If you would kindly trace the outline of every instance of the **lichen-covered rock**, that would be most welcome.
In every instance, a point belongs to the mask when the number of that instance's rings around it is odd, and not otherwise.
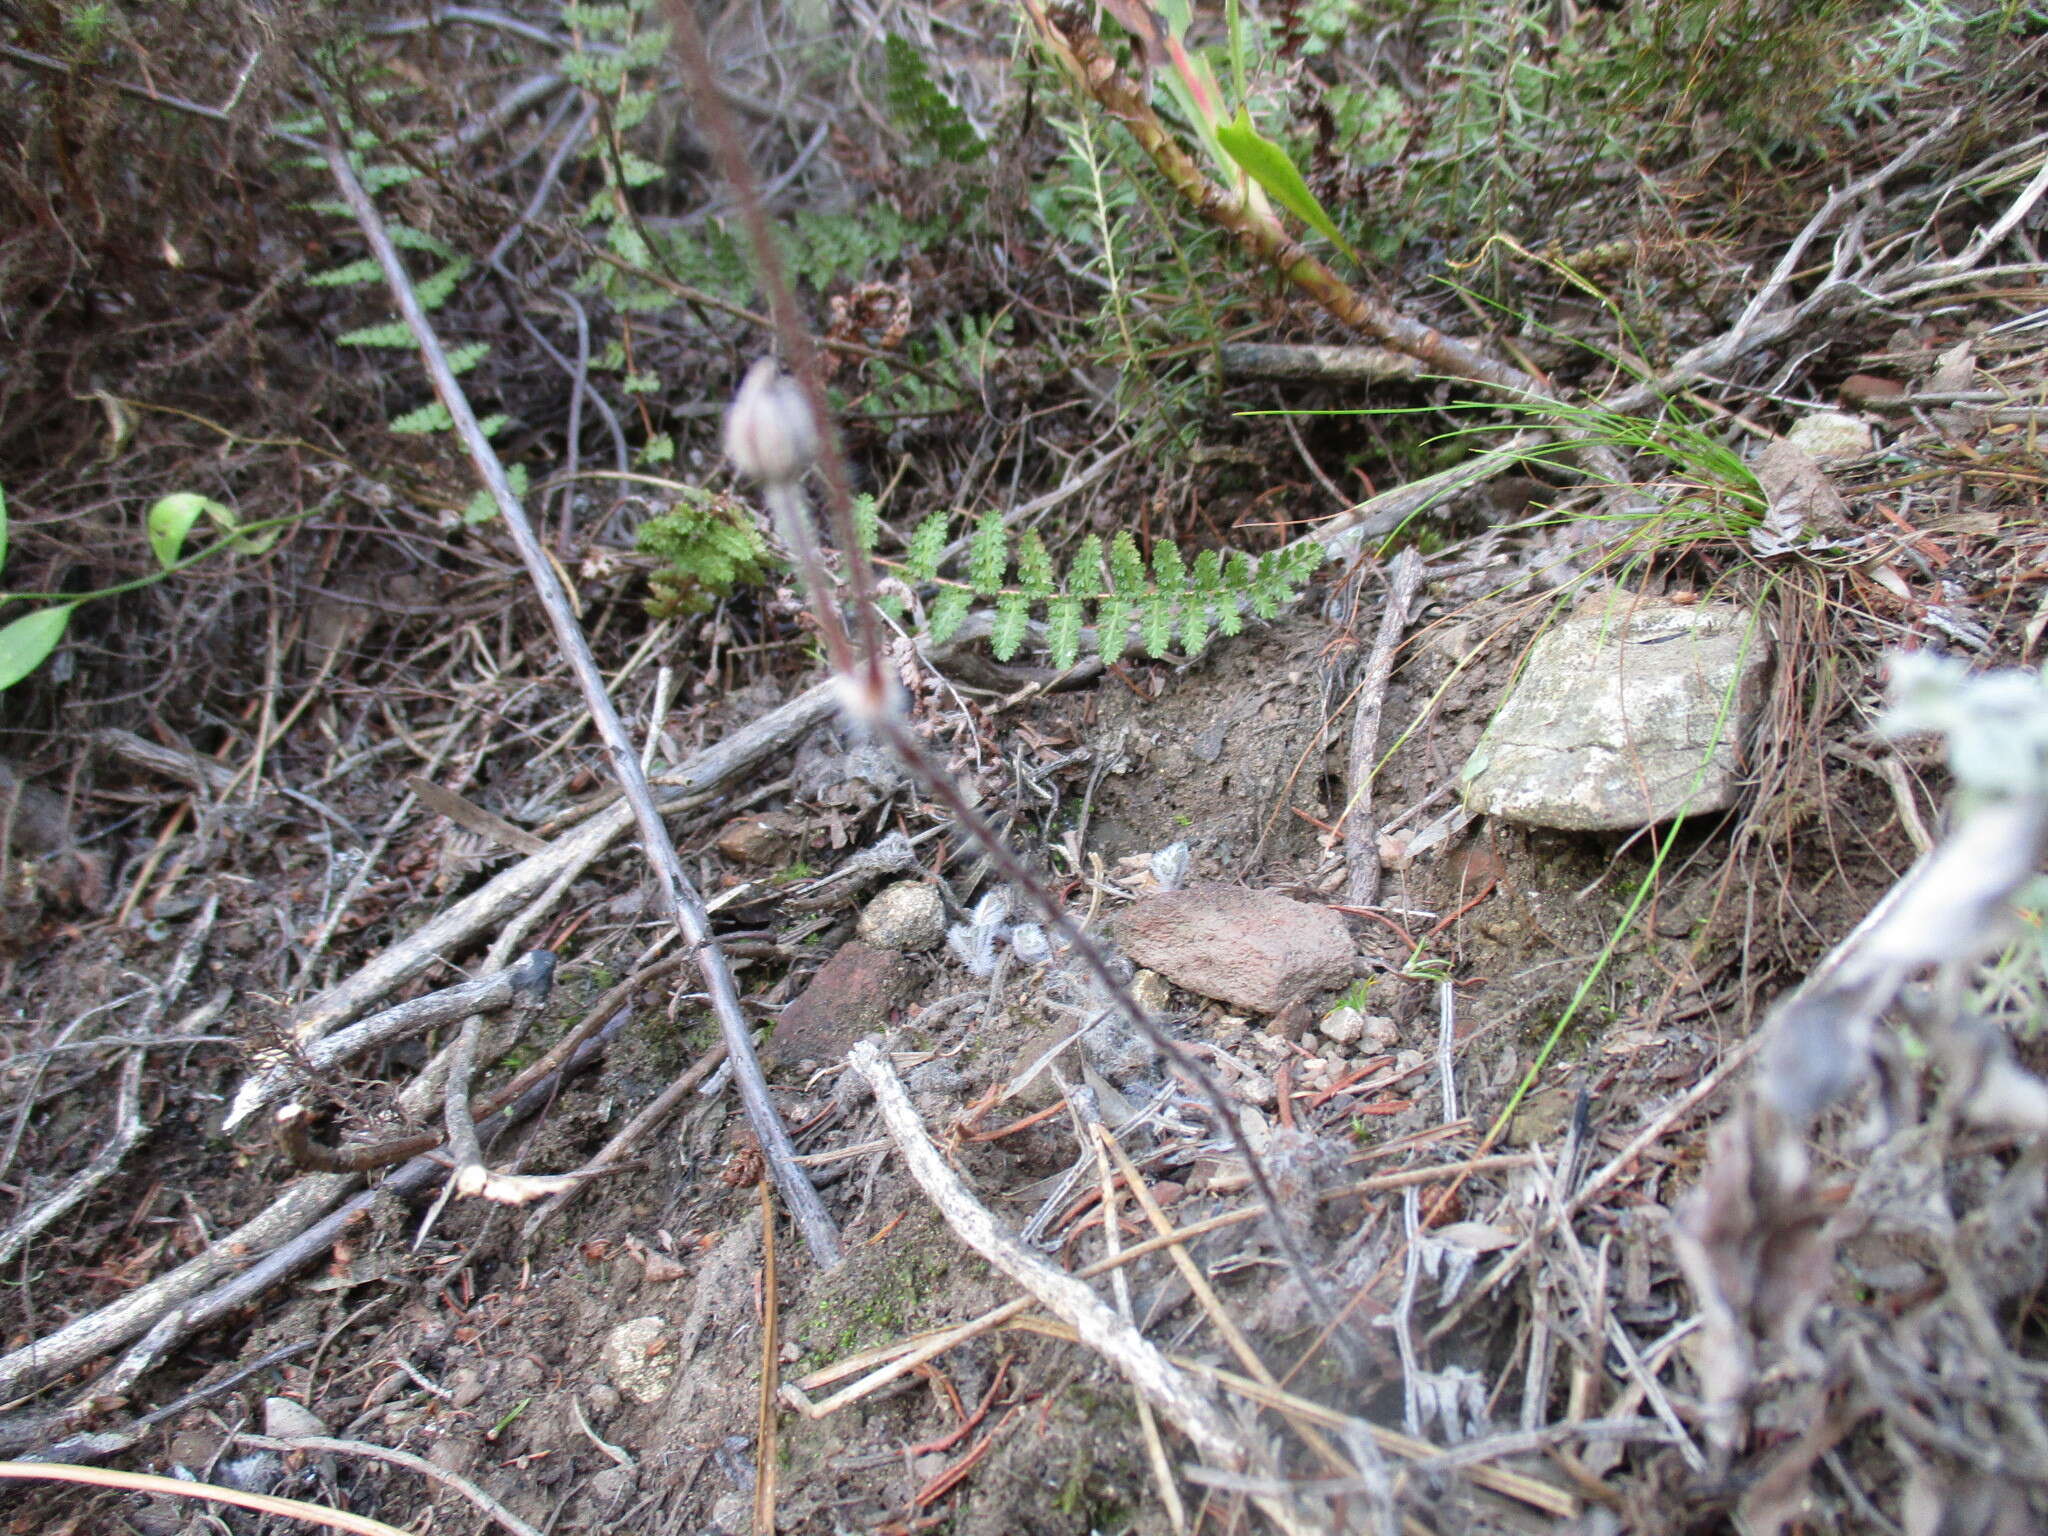
[[[1273,894],[1211,884],[1142,899],[1115,920],[1115,936],[1128,957],[1182,988],[1251,1012],[1274,1013],[1316,991],[1346,983],[1352,976],[1354,945],[1342,919],[1336,912]]]
[[[942,899],[936,888],[925,881],[905,880],[886,886],[869,901],[859,920],[857,932],[861,941],[877,948],[914,954],[938,946],[945,933],[945,913]]]
[[[1740,743],[1760,700],[1771,647],[1760,616],[1727,603],[1688,604],[1615,592],[1582,606],[1538,639],[1520,679],[1476,746],[1460,777],[1464,803],[1473,811],[1531,825],[1570,830],[1623,830],[1724,809],[1734,803],[1740,784]]]

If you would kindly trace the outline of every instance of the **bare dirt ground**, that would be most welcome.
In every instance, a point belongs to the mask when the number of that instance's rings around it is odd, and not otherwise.
[[[150,1472],[307,1500],[414,1531],[689,1532],[782,1532],[1299,1530],[2015,1533],[2048,1519],[2037,1136],[1920,1118],[1867,1135],[1860,1100],[1815,1118],[1806,1206],[1753,1228],[1757,1311],[1797,1294],[1797,1338],[1757,1338],[1739,1433],[1726,1430],[1712,1309],[1670,1235],[1751,1082],[1760,1021],[1910,870],[1949,793],[1938,747],[1877,736],[1886,652],[1935,645],[1985,665],[2037,666],[2048,575],[2038,203],[2040,28],[1971,35],[1983,97],[1946,77],[1827,164],[1706,157],[1668,173],[1728,215],[1653,210],[1612,293],[1658,366],[1729,333],[1782,257],[1786,307],[1824,288],[1830,251],[1874,294],[1687,376],[1698,418],[1755,447],[1823,404],[1862,414],[1873,445],[1825,465],[1840,504],[1800,503],[1814,539],[1773,556],[1749,535],[1767,513],[1668,444],[1638,453],[1632,486],[1704,512],[1652,526],[1558,465],[1449,499],[1399,538],[1426,558],[1364,765],[1350,740],[1394,546],[1346,550],[1270,622],[1072,679],[973,642],[891,652],[922,739],[1091,934],[1170,884],[1271,891],[1342,916],[1350,973],[1258,1010],[1137,976],[1142,999],[1228,1096],[1273,1190],[1276,1218],[1204,1097],[1115,1024],[1069,954],[1034,952],[1012,925],[1032,919],[945,810],[823,709],[730,768],[702,768],[758,722],[797,718],[818,679],[815,625],[784,567],[666,610],[630,529],[718,471],[708,424],[765,333],[697,288],[630,339],[678,386],[652,405],[590,362],[645,293],[547,286],[591,245],[581,226],[528,212],[531,245],[438,318],[501,349],[474,382],[513,418],[505,456],[533,468],[533,506],[758,1029],[776,1106],[847,1247],[821,1270],[770,1196],[756,1139],[710,1057],[719,1033],[623,819],[603,752],[499,524],[465,519],[473,484],[451,440],[384,430],[424,399],[411,356],[335,345],[385,305],[303,279],[360,247],[302,206],[322,185],[250,130],[122,92],[143,62],[193,101],[225,100],[242,43],[266,111],[300,99],[278,61],[332,45],[325,22],[235,17],[178,42],[125,15],[102,55],[54,10],[0,64],[30,103],[9,120],[20,224],[0,268],[19,350],[0,386],[9,594],[81,595],[153,575],[142,509],[195,488],[283,538],[81,606],[51,660],[2,695],[1,1446],[9,1456]],[[974,231],[812,283],[813,323],[876,354],[840,356],[856,480],[881,496],[888,572],[927,511],[1021,504],[1079,482],[1063,531],[1276,549],[1358,495],[1436,468],[1399,418],[1238,418],[1232,410],[1356,403],[1342,386],[1217,385],[1206,405],[1121,383],[1092,287],[1029,211],[1063,152],[1020,80],[1052,93],[1051,65],[1008,65],[1013,20],[946,8],[884,18],[945,61],[933,76],[1016,142],[992,157]],[[1458,814],[1460,773],[1539,636],[1592,592],[1744,604],[1774,640],[1731,810],[1645,831],[1565,832]],[[376,129],[434,168],[395,201],[481,269],[557,145],[620,106],[603,91],[485,114],[538,60],[367,10],[350,18],[409,92]],[[558,966],[539,1008],[486,1013],[476,1090],[541,1084],[487,1146],[493,1171],[573,1178],[522,1205],[448,1196],[437,1078],[464,1012],[335,1065],[309,1066],[292,1026],[451,914],[478,911],[351,1011],[372,1012],[550,950]],[[1027,1306],[919,1183],[848,1048],[880,1045],[930,1138],[999,1224],[1095,1292],[1217,1404],[1247,1459],[1205,1460],[1054,1310]],[[870,203],[929,218],[968,173],[863,135],[867,109],[791,75],[754,151],[804,213]],[[0,1524],[19,1533],[293,1529],[288,1519],[149,1493],[21,1482],[0,1493]],[[1397,299],[1534,367],[1560,324],[1606,319],[1526,241],[1513,275],[1547,318],[1523,326],[1405,276]],[[906,406],[902,375],[953,377],[945,348],[882,340],[892,292],[917,317],[1014,316],[962,404]],[[418,1139],[398,1175],[309,1165],[229,1109],[264,1070],[289,1070],[316,1149]],[[715,193],[672,91],[635,144],[670,176],[638,213],[692,220]],[[1274,340],[1330,340],[1330,320],[1247,267],[1208,323]],[[884,885],[934,888],[962,943],[877,944],[859,925]],[[1984,1007],[2040,1066],[2033,951],[2017,944]],[[1832,190],[1924,141],[1914,172],[1787,257]],[[732,11],[712,35],[735,79],[766,93],[750,43],[786,25]],[[1369,777],[1377,896],[1356,904],[1344,825]],[[609,413],[673,451],[556,483],[550,466],[614,463]],[[893,1378],[833,1397],[934,1332],[981,1325]],[[1012,902],[990,965],[965,952],[992,891]],[[548,173],[601,201],[618,169],[567,156]],[[1996,260],[1940,267],[2014,205]],[[266,1257],[337,1206],[346,1215],[251,1283]],[[587,1024],[601,1042],[555,1075],[547,1052]],[[1289,1269],[1292,1248],[1342,1309],[1332,1321]],[[1183,437],[1143,436],[1132,402],[1173,414]],[[1189,346],[1152,336],[1160,379]]]

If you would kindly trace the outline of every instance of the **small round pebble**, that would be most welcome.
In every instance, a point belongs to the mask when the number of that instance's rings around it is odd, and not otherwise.
[[[934,947],[942,940],[945,928],[944,904],[936,888],[922,881],[905,880],[887,886],[871,900],[858,921],[858,937],[872,947],[916,954]]]

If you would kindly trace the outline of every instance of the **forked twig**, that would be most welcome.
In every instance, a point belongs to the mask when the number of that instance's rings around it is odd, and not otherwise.
[[[395,303],[413,335],[437,395],[501,515],[579,685],[639,833],[663,899],[683,937],[696,954],[745,1110],[771,1173],[817,1264],[834,1267],[842,1255],[836,1226],[804,1171],[795,1162],[795,1149],[774,1106],[743,1015],[731,970],[713,935],[706,912],[677,855],[638,760],[638,753],[613,704],[577,617],[496,454],[481,429],[378,212],[350,163],[331,106],[315,81],[329,129],[328,167],[385,277]]]

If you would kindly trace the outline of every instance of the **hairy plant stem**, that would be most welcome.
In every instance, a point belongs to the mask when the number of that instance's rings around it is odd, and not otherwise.
[[[716,83],[701,32],[687,0],[669,0],[675,40],[706,134],[743,215],[784,356],[801,384],[815,423],[835,536],[843,550],[860,649],[857,654],[839,612],[837,591],[815,539],[801,489],[795,481],[764,484],[763,493],[778,528],[791,548],[852,720],[880,740],[988,858],[998,874],[1026,898],[1096,982],[1113,1007],[1183,1080],[1198,1089],[1242,1158],[1276,1243],[1308,1301],[1327,1326],[1338,1327],[1338,1312],[1293,1231],[1260,1159],[1247,1137],[1232,1104],[1213,1077],[1138,1004],[1106,953],[1076,924],[1052,892],[979,814],[917,738],[883,670],[870,575],[854,530],[845,458],[812,361],[816,352],[782,272],[754,174]]]

